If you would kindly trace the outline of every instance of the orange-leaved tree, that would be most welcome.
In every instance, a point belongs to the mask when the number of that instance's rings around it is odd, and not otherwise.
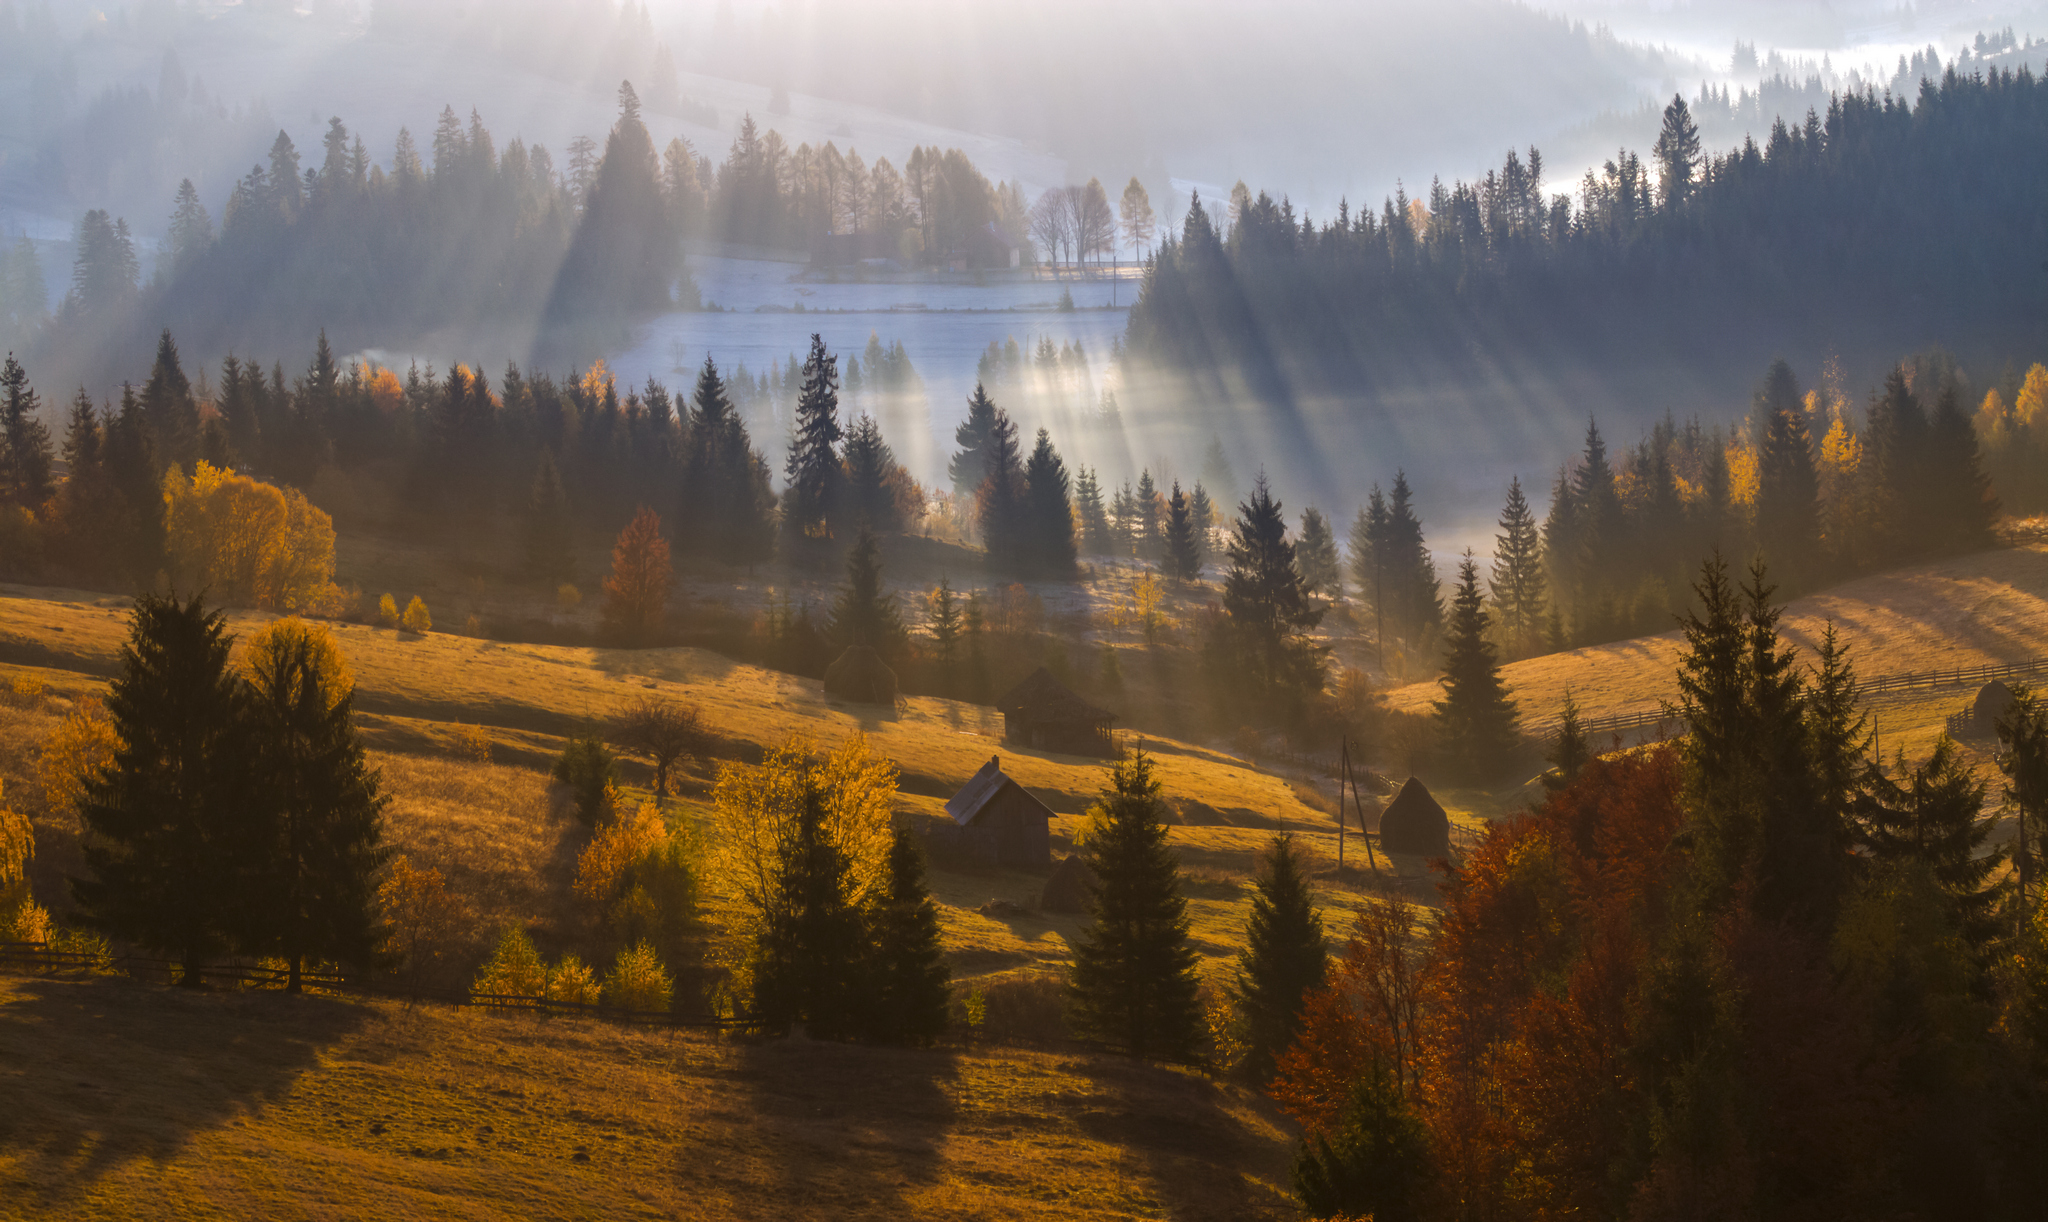
[[[669,545],[660,533],[660,517],[650,508],[643,506],[620,534],[614,548],[612,572],[604,581],[603,621],[607,636],[624,645],[644,645],[656,637],[664,624],[669,591],[673,580]]]

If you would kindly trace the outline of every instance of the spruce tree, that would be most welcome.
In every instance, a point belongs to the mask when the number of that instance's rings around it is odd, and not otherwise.
[[[167,328],[161,333],[154,366],[141,394],[140,406],[158,462],[178,465],[188,470],[198,453],[200,422],[198,408],[188,379],[182,369],[178,349]]]
[[[857,529],[863,527],[882,534],[901,531],[906,525],[896,490],[897,463],[894,453],[883,438],[879,425],[872,416],[863,415],[847,430],[844,446],[844,516],[848,524]]]
[[[1187,582],[1199,579],[1200,565],[1195,536],[1196,532],[1189,504],[1176,480],[1169,498],[1164,554],[1162,558],[1162,571],[1171,579]]]
[[[1168,846],[1161,791],[1149,756],[1137,749],[1115,762],[1108,786],[1090,812],[1081,852],[1099,881],[1089,903],[1090,923],[1077,938],[1070,990],[1070,1018],[1076,1033],[1137,1059],[1190,1060],[1196,1056],[1203,1026],[1198,1001],[1197,953],[1188,938],[1191,926],[1180,884],[1177,857]]]
[[[1024,515],[1028,487],[1017,441],[1017,428],[1002,410],[996,407],[982,458],[985,475],[976,493],[976,518],[990,568],[1017,575],[1029,571],[1031,559],[1030,536]]]
[[[1961,408],[1956,380],[1951,377],[1941,391],[1929,427],[1925,457],[1927,495],[1921,508],[1928,519],[1932,546],[1944,553],[1955,554],[1992,547],[2000,504],[1984,471],[1973,421]]]
[[[971,501],[978,493],[989,472],[989,454],[1002,417],[1000,410],[978,381],[969,401],[967,418],[956,428],[955,439],[960,448],[949,462],[949,473],[956,497]]]
[[[1135,493],[1134,507],[1136,516],[1133,524],[1134,540],[1138,556],[1143,559],[1157,561],[1163,552],[1163,538],[1160,511],[1160,498],[1155,481],[1148,469],[1143,471]]]
[[[1547,789],[1556,790],[1564,788],[1576,781],[1594,755],[1582,726],[1579,707],[1568,685],[1562,703],[1559,731],[1552,747],[1545,757],[1553,769],[1543,775],[1542,781]]]
[[[753,1013],[762,1028],[785,1031],[794,1023],[804,1023],[812,1035],[839,1039],[859,1033],[858,981],[855,975],[867,941],[861,913],[851,901],[850,866],[827,830],[826,798],[815,780],[807,779],[795,797],[794,828],[778,851],[773,878],[773,900],[756,948],[753,969]]]
[[[1627,543],[1627,524],[1619,495],[1616,477],[1596,421],[1589,419],[1583,460],[1571,478],[1570,510],[1576,530],[1574,553],[1567,558],[1574,572],[1575,616],[1580,624],[1582,644],[1610,637],[1614,630],[1612,605],[1616,592],[1617,562]]]
[[[1208,560],[1211,528],[1216,516],[1215,507],[1203,484],[1197,481],[1189,504],[1194,550],[1194,573],[1197,577]]]
[[[39,511],[53,493],[51,444],[47,428],[39,417],[39,398],[30,386],[24,369],[10,351],[0,371],[0,415],[0,492],[9,503]]]
[[[1223,584],[1224,623],[1234,665],[1266,697],[1291,706],[1322,689],[1322,664],[1326,651],[1308,636],[1324,615],[1307,597],[1286,532],[1283,510],[1260,475],[1250,499],[1240,506],[1240,515],[1229,551],[1230,567]]]
[[[1973,946],[1983,949],[1999,935],[1997,905],[2003,890],[1993,879],[2004,867],[2007,852],[2002,848],[1984,854],[1982,847],[1995,828],[1998,819],[1981,813],[1986,789],[1947,733],[1941,734],[1929,759],[1903,777],[1903,785],[1878,776],[1871,781],[1871,808],[1866,822],[1865,841],[1877,861],[1915,861],[1928,867],[1950,903],[1957,928]]]
[[[566,497],[552,452],[543,450],[529,495],[523,531],[524,568],[530,576],[543,585],[552,587],[571,580],[573,576],[572,524]]]
[[[299,992],[301,969],[309,959],[368,965],[384,939],[375,901],[374,876],[391,853],[382,843],[384,799],[356,732],[352,715],[353,688],[336,684],[338,668],[320,656],[334,646],[312,630],[286,621],[271,630],[270,647],[252,655],[250,678],[257,802],[267,823],[268,858],[258,884],[257,919],[247,931],[246,945],[261,946],[289,964],[288,991]]]
[[[245,692],[229,667],[230,644],[223,615],[201,603],[146,593],[138,598],[107,705],[118,743],[111,768],[86,780],[78,812],[87,835],[81,849],[92,877],[71,879],[74,896],[93,928],[170,956],[181,965],[183,985],[197,987],[203,962],[234,947],[236,934],[247,926],[242,906],[270,865],[261,812],[252,792],[252,748]]]
[[[680,536],[694,550],[731,564],[755,564],[773,542],[775,500],[766,463],[753,448],[744,424],[713,361],[707,357],[696,382],[687,437],[678,520],[686,525]]]
[[[1820,811],[1843,827],[1849,827],[1871,777],[1870,758],[1874,734],[1861,706],[1854,667],[1831,619],[1826,625],[1818,648],[1813,680],[1807,704],[1806,731],[1816,803]]]
[[[1567,468],[1561,467],[1552,488],[1552,498],[1543,526],[1544,569],[1551,597],[1550,616],[1561,624],[1566,612],[1576,613],[1586,600],[1578,558],[1582,539],[1579,510]],[[1561,631],[1554,634],[1553,649],[1568,648],[1564,638],[1570,634]]]
[[[1025,470],[1025,524],[1029,569],[1038,576],[1064,579],[1072,576],[1076,566],[1075,526],[1068,473],[1046,430],[1041,427]]]
[[[863,528],[848,556],[846,581],[835,601],[831,613],[830,633],[837,647],[868,646],[887,658],[898,654],[906,636],[897,602],[882,583],[879,546],[873,533]]]
[[[1333,532],[1328,521],[1319,509],[1311,506],[1302,513],[1299,540],[1296,546],[1296,560],[1306,592],[1325,596],[1334,600],[1343,598],[1341,567]]]
[[[1541,541],[1536,520],[1516,477],[1512,481],[1498,525],[1501,532],[1496,538],[1496,550],[1491,572],[1490,591],[1508,647],[1509,660],[1540,653],[1545,623],[1547,595]]]
[[[914,833],[899,827],[894,831],[888,858],[888,882],[867,914],[868,937],[873,949],[862,981],[867,991],[868,1038],[881,1042],[920,1045],[935,1041],[946,1028],[951,974],[944,961],[938,915],[927,885],[924,858]]]
[[[1439,580],[1425,540],[1422,525],[1412,506],[1412,492],[1403,471],[1398,471],[1388,500],[1383,580],[1389,623],[1412,652],[1423,651],[1441,630],[1443,613]]]
[[[1375,1059],[1351,1085],[1351,1097],[1340,1125],[1333,1133],[1305,1136],[1291,1170],[1295,1190],[1312,1218],[1371,1218],[1379,1222],[1415,1222],[1422,1217],[1421,1204],[1428,1184],[1429,1152],[1426,1131],[1402,1097],[1395,1075]]]
[[[1901,559],[1919,555],[1924,550],[1929,533],[1922,504],[1922,481],[1929,427],[1924,411],[1908,382],[1903,367],[1895,366],[1887,375],[1882,393],[1870,406],[1864,432],[1864,459],[1859,474],[1865,482],[1872,503],[1872,539],[1877,553]]]
[[[964,625],[960,604],[952,589],[948,578],[944,574],[929,596],[929,626],[934,639],[933,654],[939,668],[941,681],[950,692],[958,676],[960,648]]]
[[[837,357],[829,355],[820,335],[813,334],[802,377],[785,471],[786,481],[782,499],[782,529],[786,545],[800,548],[805,540],[831,537],[833,526],[842,509],[843,471],[838,447],[844,435],[838,416]]]
[[[1469,548],[1461,563],[1446,635],[1446,656],[1441,681],[1445,697],[1434,704],[1444,746],[1456,772],[1479,781],[1499,777],[1512,755],[1516,743],[1514,706],[1501,679],[1496,649],[1489,637],[1491,619],[1480,589],[1476,562]]]
[[[1755,508],[1757,542],[1764,559],[1777,572],[1791,574],[1796,582],[1815,581],[1820,555],[1820,486],[1803,409],[1778,407],[1767,411],[1765,432],[1755,440],[1758,453],[1758,484]]]
[[[1079,525],[1082,549],[1086,554],[1098,556],[1110,554],[1113,549],[1112,531],[1103,500],[1099,481],[1094,468],[1081,468],[1075,478],[1074,493],[1075,514]]]
[[[1271,1075],[1275,1058],[1293,1044],[1305,995],[1323,984],[1328,957],[1323,920],[1305,869],[1307,864],[1292,835],[1284,833],[1272,838],[1255,879],[1243,948],[1231,993],[1247,1028],[1246,1073],[1261,1083]]]

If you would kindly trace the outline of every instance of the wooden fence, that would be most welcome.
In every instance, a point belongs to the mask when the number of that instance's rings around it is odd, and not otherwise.
[[[630,1011],[602,1005],[569,1002],[538,996],[479,993],[423,987],[411,988],[398,981],[365,979],[328,972],[301,971],[301,986],[312,991],[524,1011],[538,1014],[595,1017],[635,1024],[680,1028],[736,1029],[753,1025],[750,1018],[684,1018],[670,1012]],[[0,942],[0,971],[44,973],[84,972],[168,981],[182,974],[183,964],[172,960],[129,954],[115,956],[59,949],[42,942]],[[198,969],[204,982],[249,988],[282,990],[289,981],[289,970],[258,965],[208,963]]]

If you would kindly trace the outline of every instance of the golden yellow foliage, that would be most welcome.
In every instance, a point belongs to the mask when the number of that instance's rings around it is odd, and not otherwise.
[[[388,368],[376,367],[370,371],[366,379],[366,386],[370,399],[380,413],[388,415],[397,411],[405,403],[405,388],[395,372]]]
[[[404,631],[423,636],[432,630],[432,619],[427,607],[421,598],[416,595],[410,599],[398,624]]]
[[[47,909],[25,896],[11,914],[0,921],[0,939],[17,942],[50,943],[58,940],[58,931]]]
[[[71,710],[41,746],[34,765],[35,776],[51,809],[77,813],[87,779],[112,766],[120,742],[113,721],[101,702],[88,697]]]
[[[601,399],[614,385],[614,376],[603,359],[599,358],[591,365],[582,378],[582,386],[585,393],[593,399]]]
[[[328,707],[332,708],[353,690],[354,680],[346,661],[328,627],[288,616],[252,633],[244,650],[242,664],[245,674],[260,687],[265,686],[290,649],[302,642],[307,646],[328,695]]]
[[[620,951],[602,990],[604,1004],[611,1008],[630,1012],[651,1013],[667,1012],[671,1007],[672,982],[653,947],[643,941]]]
[[[34,840],[33,829],[28,819],[0,801],[0,890],[10,889],[25,882],[27,865],[34,853]]]
[[[377,896],[390,931],[388,943],[416,987],[423,975],[447,953],[464,920],[463,905],[447,891],[445,879],[437,867],[417,868],[403,855],[394,858]]]
[[[1739,440],[1727,444],[1726,455],[1729,473],[1730,501],[1736,505],[1750,506],[1754,504],[1758,492],[1759,480],[1758,462],[1756,452],[1748,443]]]
[[[2031,429],[2048,422],[2044,420],[2044,415],[2048,415],[2048,368],[2038,362],[2030,367],[2013,406],[2014,419]]]
[[[504,931],[492,956],[479,971],[472,990],[479,995],[517,997],[539,997],[545,994],[548,981],[548,972],[531,940],[523,929],[513,925]]]
[[[597,1005],[600,1000],[600,987],[594,972],[573,953],[563,956],[547,975],[546,998],[551,1001],[579,1005]]]
[[[380,596],[378,607],[378,621],[388,628],[398,628],[400,621],[400,614],[395,600],[391,594],[387,593]]]
[[[21,705],[29,705],[37,701],[45,694],[46,684],[39,676],[25,672],[18,675],[13,679],[10,690],[15,703]]]
[[[2001,440],[2011,424],[2011,414],[1999,390],[1994,387],[1987,392],[1975,417],[1974,426],[1980,438],[1988,444]]]
[[[660,846],[668,838],[668,830],[657,806],[650,802],[642,804],[631,816],[623,814],[605,821],[579,858],[574,888],[578,895],[596,904],[606,904],[617,891],[629,868]]]
[[[164,479],[166,550],[174,573],[192,588],[205,588],[222,601],[247,603],[290,612],[311,606],[326,596],[333,577],[334,530],[329,515],[315,507],[296,489],[281,489],[199,461],[189,479],[173,468]]]
[[[1862,442],[1847,426],[1845,421],[1837,419],[1830,427],[1822,442],[1821,450],[1823,482],[1830,479],[1845,480],[1854,476],[1861,464],[1863,452]]]

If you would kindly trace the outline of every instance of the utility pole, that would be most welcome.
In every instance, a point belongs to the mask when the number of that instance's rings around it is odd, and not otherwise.
[[[1348,738],[1341,738],[1340,758],[1344,776],[1339,778],[1339,802],[1337,814],[1337,821],[1339,845],[1339,874],[1341,878],[1345,862],[1345,792],[1344,777],[1348,775]]]
[[[1374,873],[1377,873],[1376,855],[1364,824],[1362,801],[1358,791],[1355,779],[1351,771],[1347,753],[1344,765],[1344,781],[1349,783],[1354,808],[1358,810],[1361,836],[1368,852],[1369,864]]]

